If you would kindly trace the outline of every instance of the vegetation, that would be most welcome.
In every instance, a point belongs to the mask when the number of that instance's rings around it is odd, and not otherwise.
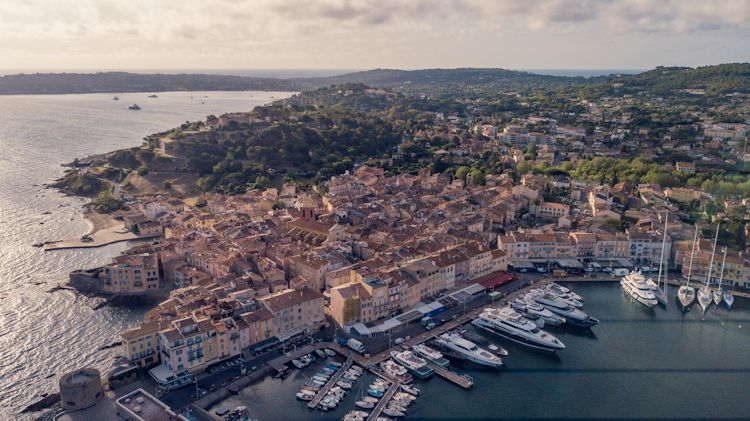
[[[94,210],[99,213],[110,213],[121,209],[125,210],[129,209],[125,202],[121,200],[115,198],[110,191],[106,190],[100,192],[96,200],[91,204]]]
[[[98,196],[102,192],[111,190],[111,184],[90,173],[80,173],[76,170],[69,170],[63,178],[54,184],[53,186],[61,189],[67,193],[75,195],[93,198]]]

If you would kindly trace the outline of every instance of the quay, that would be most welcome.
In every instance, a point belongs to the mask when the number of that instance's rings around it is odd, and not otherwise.
[[[343,365],[333,375],[330,379],[325,385],[307,405],[311,409],[315,409],[323,398],[326,396],[329,391],[341,378],[346,370],[350,368],[353,362],[353,360],[350,356]]]
[[[426,360],[427,366],[431,368],[435,373],[441,377],[458,385],[466,389],[470,389],[474,385],[474,380],[470,376],[466,375],[459,374],[455,372],[437,364],[433,363],[432,361]]]
[[[377,419],[400,387],[400,383],[395,381],[391,381],[391,385],[370,414],[367,419],[369,421],[373,421]]]

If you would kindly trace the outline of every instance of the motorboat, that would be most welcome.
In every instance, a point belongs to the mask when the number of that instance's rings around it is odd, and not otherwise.
[[[499,357],[484,349],[472,342],[463,338],[460,334],[452,332],[448,332],[441,335],[436,339],[436,343],[444,348],[457,357],[467,360],[479,365],[496,368],[502,367],[503,363]]]
[[[574,300],[578,302],[582,302],[584,301],[583,297],[567,288],[563,287],[556,283],[551,283],[546,285],[546,289],[551,293],[560,297],[563,298]]]
[[[290,362],[298,369],[300,369],[304,368],[305,365],[300,361],[296,359],[294,359]]]
[[[527,313],[536,315],[540,317],[546,324],[556,326],[565,323],[565,318],[555,314],[538,303],[526,296],[521,296],[524,306],[524,311]]]
[[[305,401],[310,401],[315,397],[316,393],[306,389],[305,389],[300,390],[296,395],[297,399]]]
[[[386,408],[381,412],[386,415],[390,417],[402,417],[406,415],[402,412],[395,409],[390,408]]]
[[[342,388],[342,389],[349,390],[353,387],[353,384],[352,383],[345,380],[340,380],[335,384],[338,386]]]
[[[620,280],[620,284],[624,292],[641,304],[650,308],[656,306],[658,302],[651,288],[646,281],[646,280],[640,271],[631,271]]]
[[[141,106],[140,108],[137,104],[133,104],[127,107],[129,108],[127,109],[132,110],[141,110]]]
[[[319,349],[315,350],[315,353],[318,357],[323,358],[323,359],[328,357],[328,356],[323,350]]]
[[[114,101],[118,101],[119,99],[119,97],[118,96],[114,96],[113,99]]]
[[[377,388],[373,388],[371,384],[367,391],[371,396],[379,398],[383,396],[385,390]]]
[[[414,396],[419,396],[420,392],[420,390],[416,387],[412,385],[407,385],[403,384],[400,386],[401,390]]]
[[[565,318],[566,323],[577,326],[584,327],[590,327],[599,323],[599,320],[587,314],[580,310],[574,308],[550,294],[540,294],[538,295],[532,295],[531,299],[557,315]]]
[[[327,348],[323,351],[330,357],[334,357],[336,354],[336,352],[331,349]]]
[[[386,376],[401,383],[410,383],[412,380],[412,375],[408,372],[406,368],[400,365],[389,359],[380,363],[380,368],[382,369]]]
[[[565,349],[565,345],[558,339],[547,332],[536,327],[534,323],[526,320],[519,314],[510,307],[505,307],[498,309],[486,308],[479,316],[479,317],[471,322],[475,326],[520,344],[533,348],[552,352]]]
[[[391,357],[399,364],[405,367],[412,374],[422,379],[427,378],[434,374],[434,370],[430,368],[425,360],[421,358],[411,351],[405,351],[401,352],[395,351],[391,351]]]
[[[425,344],[420,344],[412,346],[412,350],[418,355],[425,359],[441,366],[445,367],[449,365],[449,361],[445,358],[441,352]]]
[[[375,404],[375,403],[367,401],[361,400],[355,402],[355,405],[360,408],[366,409],[370,409],[374,408]]]

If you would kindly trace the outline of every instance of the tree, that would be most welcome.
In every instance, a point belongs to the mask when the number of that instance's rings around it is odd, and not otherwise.
[[[470,172],[469,168],[465,166],[461,166],[456,170],[455,177],[456,179],[465,180],[467,176]]]
[[[532,170],[532,164],[527,161],[522,161],[517,164],[517,171],[522,174],[526,174]]]
[[[483,185],[485,181],[485,175],[483,171],[479,169],[475,169],[470,172],[471,178],[471,183],[474,185]]]

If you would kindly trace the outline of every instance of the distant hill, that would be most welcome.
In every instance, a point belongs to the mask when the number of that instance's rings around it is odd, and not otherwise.
[[[325,77],[285,79],[201,74],[142,74],[122,72],[108,72],[89,74],[74,73],[6,75],[0,78],[0,94],[40,94],[146,92],[189,90],[240,90],[307,91],[333,85],[362,84],[375,88],[389,88],[406,93],[457,90],[515,90],[548,87],[581,87],[592,93],[612,94],[617,92],[645,90],[660,94],[682,89],[704,89],[711,93],[750,92],[750,63],[736,63],[694,68],[670,67],[661,67],[635,75],[613,75],[589,78],[542,75],[521,71],[487,68],[432,69],[414,70],[378,69]],[[611,89],[613,83],[623,84],[617,91]]]

